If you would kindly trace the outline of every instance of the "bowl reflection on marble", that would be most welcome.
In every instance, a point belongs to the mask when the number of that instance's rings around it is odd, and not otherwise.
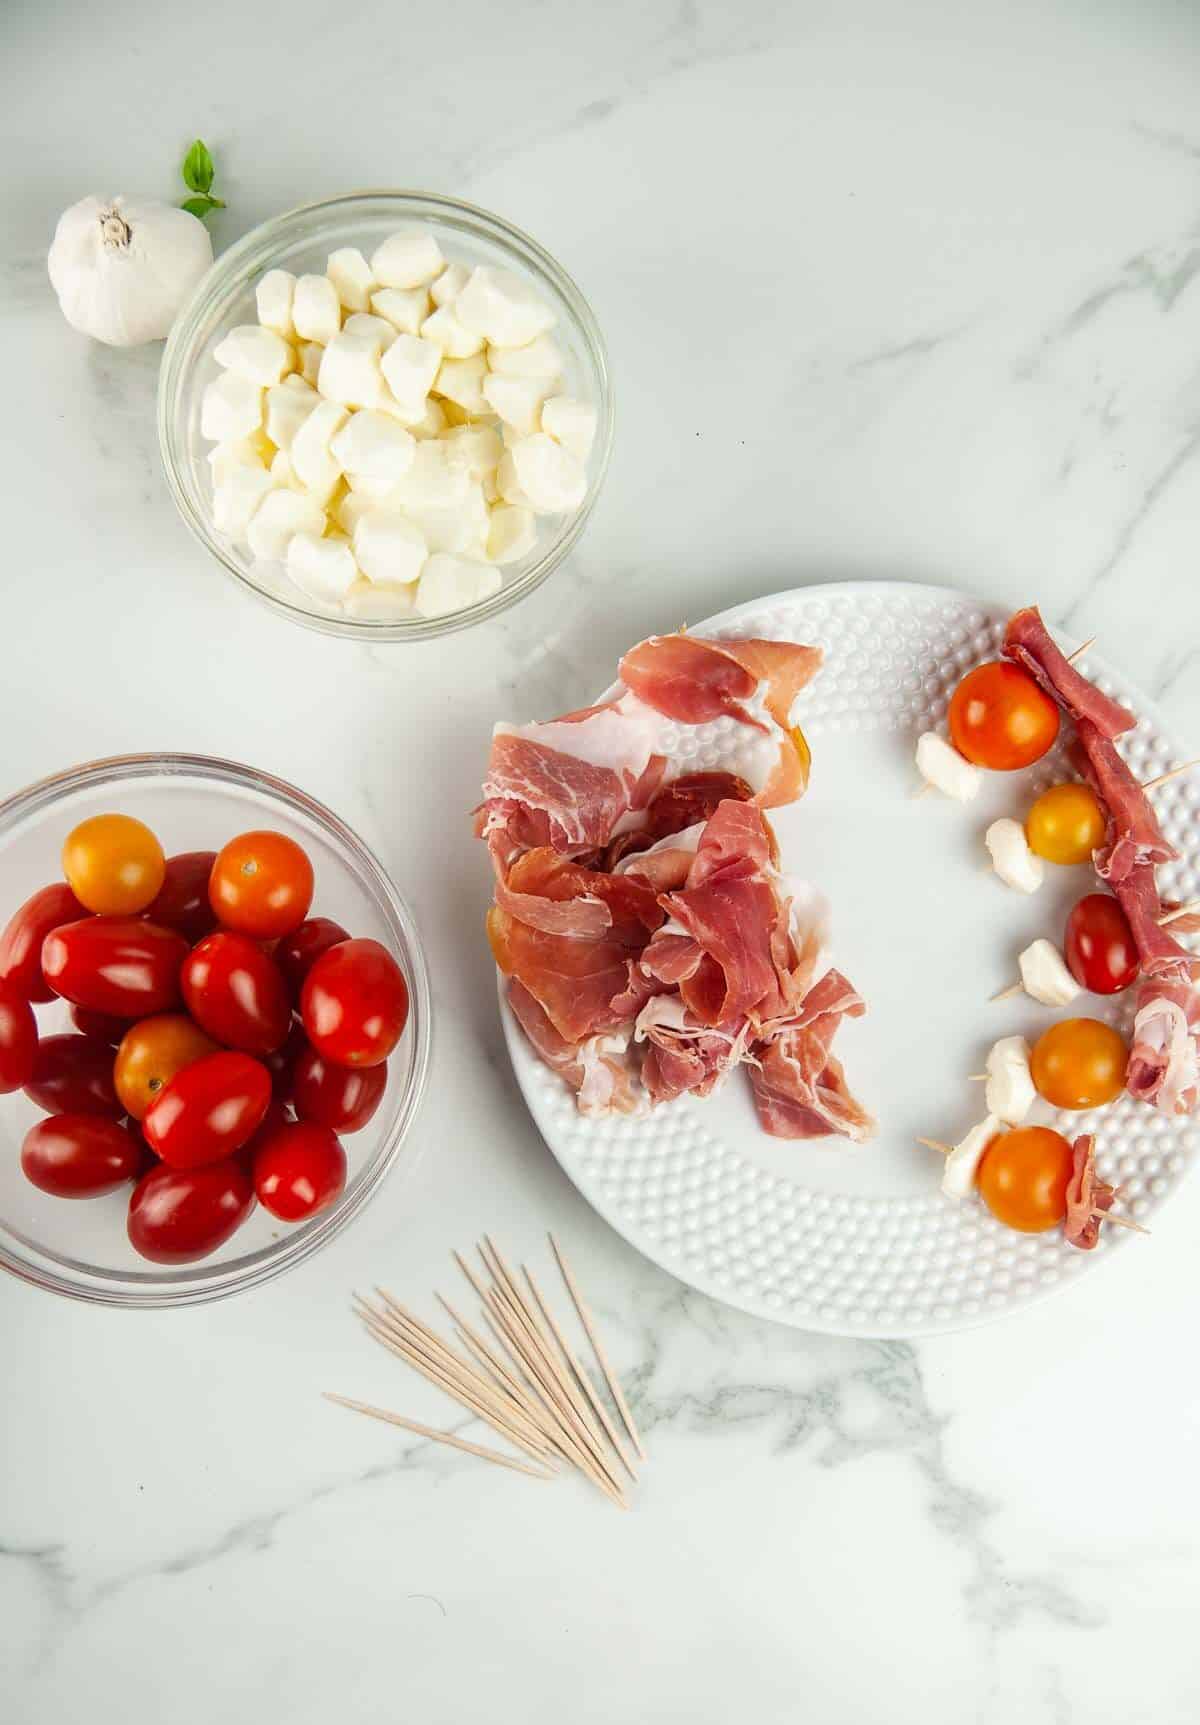
[[[581,534],[598,497],[608,465],[613,431],[613,406],[605,348],[596,319],[578,287],[557,262],[532,239],[497,216],[454,199],[404,190],[350,195],[298,208],[257,227],[217,260],[176,320],[163,357],[158,396],[159,444],[169,488],[185,523],[229,575],[280,615],[315,629],[364,641],[419,640],[457,630],[497,615],[538,587],[558,568]],[[311,597],[292,584],[282,563],[255,561],[245,547],[214,527],[208,442],[200,436],[200,407],[205,388],[220,372],[212,352],[230,328],[257,321],[255,285],[268,268],[324,273],[328,254],[341,247],[357,247],[368,255],[397,228],[411,224],[433,228],[450,262],[500,265],[525,277],[556,313],[555,338],[566,354],[565,390],[595,405],[598,429],[587,465],[587,490],[579,507],[567,515],[540,517],[537,544],[525,558],[502,569],[503,585],[494,596],[442,617],[357,618]]]
[[[5,920],[30,894],[57,877],[61,842],[78,821],[102,812],[120,811],[141,819],[158,834],[168,854],[218,847],[241,831],[266,826],[287,834],[305,847],[315,871],[314,914],[330,916],[356,935],[378,939],[399,959],[410,988],[410,1015],[404,1035],[390,1059],[387,1090],[369,1126],[343,1139],[349,1165],[347,1185],[332,1207],[303,1224],[284,1225],[258,1206],[219,1250],[199,1262],[177,1266],[154,1265],[136,1254],[126,1238],[126,1215],[131,1187],[94,1199],[67,1201],[41,1192],[25,1179],[19,1161],[23,1135],[44,1114],[21,1092],[0,1097],[0,1266],[41,1287],[86,1300],[121,1306],[167,1306],[205,1301],[255,1286],[308,1258],[343,1228],[379,1188],[388,1172],[415,1159],[406,1141],[424,1089],[430,1055],[430,991],[420,939],[411,913],[377,859],[349,828],[321,804],[279,779],[245,766],[204,756],[160,754],[119,757],[74,767],[15,794],[0,805],[0,872],[5,898],[0,920]],[[36,1007],[41,1035],[72,1030],[65,1001]]]

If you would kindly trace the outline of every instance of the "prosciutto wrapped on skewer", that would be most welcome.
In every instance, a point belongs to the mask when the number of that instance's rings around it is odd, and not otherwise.
[[[1108,830],[1103,847],[1095,853],[1094,860],[1098,875],[1115,887],[1139,863],[1159,864],[1176,860],[1178,854],[1164,836],[1146,792],[1113,745],[1091,722],[1084,720],[1076,724],[1077,746],[1072,752],[1077,765],[1091,785],[1108,816]]]
[[[1115,1189],[1096,1175],[1094,1165],[1095,1137],[1089,1134],[1077,1137],[1072,1144],[1073,1168],[1066,1190],[1066,1214],[1063,1226],[1067,1243],[1083,1250],[1092,1250],[1098,1241],[1104,1214],[1111,1209],[1116,1193]]]
[[[1136,718],[1129,710],[1102,692],[1072,665],[1054,642],[1043,622],[1038,607],[1032,606],[1018,611],[1008,620],[1002,650],[1004,656],[1027,670],[1078,725],[1082,721],[1090,721],[1104,738],[1110,740],[1135,726]]]
[[[1130,1094],[1170,1116],[1192,1114],[1200,1100],[1200,991],[1189,982],[1151,982],[1144,984],[1139,994],[1125,1085]]]

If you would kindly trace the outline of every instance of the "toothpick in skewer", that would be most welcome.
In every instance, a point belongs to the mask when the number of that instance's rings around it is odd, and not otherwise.
[[[1133,1219],[1111,1210],[1106,1211],[1098,1209],[1091,1212],[1093,1218],[1102,1222],[1106,1222],[1149,1236],[1151,1232],[1148,1228]]]
[[[923,1137],[917,1137],[916,1144],[934,1150],[945,1156],[950,1155],[955,1147],[943,1142]]]
[[[989,998],[991,1003],[997,1003],[1016,996],[1023,992],[1023,982],[1017,981]]]
[[[1096,636],[1092,636],[1067,656],[1067,663],[1074,664],[1088,652],[1090,648],[1094,645],[1097,638]]]
[[[1166,771],[1142,783],[1141,789],[1145,792],[1158,788],[1191,771],[1200,765],[1200,758],[1196,758]]]
[[[1194,899],[1185,902],[1159,916],[1157,920],[1159,926],[1166,926],[1178,919],[1200,912],[1200,899]]]

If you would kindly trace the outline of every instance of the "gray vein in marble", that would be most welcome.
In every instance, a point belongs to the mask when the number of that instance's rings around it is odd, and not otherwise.
[[[846,368],[847,375],[855,376],[910,359],[920,359],[940,350],[966,332],[968,325],[958,325],[939,333],[916,337],[897,343],[884,345],[850,361]]]
[[[1200,423],[1189,428],[1174,453],[1145,488],[1131,513],[1120,527],[1108,553],[1079,596],[1061,616],[1064,628],[1074,629],[1083,608],[1094,596],[1096,592],[1116,571],[1148,519],[1183,471],[1200,451]],[[1150,692],[1161,694],[1161,687]]]
[[[1103,1613],[1078,1597],[1054,1574],[1013,1569],[988,1531],[987,1523],[1000,1507],[953,1477],[946,1455],[944,1419],[932,1408],[916,1349],[898,1342],[859,1342],[777,1334],[772,1382],[732,1374],[734,1365],[761,1343],[761,1327],[677,1285],[659,1286],[640,1328],[642,1357],[623,1381],[643,1433],[671,1424],[706,1433],[737,1427],[775,1428],[777,1456],[805,1450],[817,1467],[833,1468],[873,1455],[892,1452],[907,1459],[925,1485],[929,1520],[968,1564],[963,1600],[967,1615],[993,1639],[1033,1619],[1075,1629],[1098,1629],[1107,1621]],[[668,1385],[660,1334],[665,1316],[674,1316],[728,1347],[728,1355],[703,1388]],[[872,1416],[866,1430],[856,1426],[848,1406],[851,1395],[865,1391]],[[803,1384],[786,1381],[787,1366],[794,1363],[809,1379]]]

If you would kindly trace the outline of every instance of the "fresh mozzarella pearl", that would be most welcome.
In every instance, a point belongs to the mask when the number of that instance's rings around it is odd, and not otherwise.
[[[462,264],[450,264],[431,284],[429,290],[433,303],[438,307],[450,305],[459,294],[469,278],[470,271]]]
[[[232,469],[237,466],[247,466],[265,468],[270,466],[271,451],[270,442],[260,430],[245,437],[216,445],[209,453],[207,458],[210,466],[214,487],[226,482]]]
[[[419,528],[397,510],[376,508],[365,511],[357,520],[353,535],[354,553],[360,568],[372,581],[405,584],[417,581],[428,556],[428,546]]]
[[[302,343],[298,350],[300,365],[300,374],[303,380],[315,389],[318,381],[320,364],[324,349],[321,343],[314,342]]]
[[[952,1197],[962,1199],[969,1197],[974,1190],[979,1164],[990,1142],[1002,1129],[1001,1121],[993,1115],[988,1115],[981,1123],[971,1129],[946,1158],[941,1183],[943,1192]]]
[[[996,875],[1007,885],[1026,894],[1036,891],[1043,883],[1045,872],[1044,861],[1030,850],[1022,823],[1009,818],[1002,818],[990,824],[985,833],[985,841]]]
[[[1037,939],[1019,955],[1018,963],[1023,987],[1032,998],[1043,1004],[1056,1007],[1068,1004],[1076,998],[1081,991],[1058,950],[1048,939]]]
[[[263,386],[238,373],[226,371],[207,386],[202,397],[200,423],[201,435],[209,441],[226,443],[247,437],[261,426],[263,414]]]
[[[410,228],[399,231],[383,243],[372,256],[371,267],[377,281],[384,286],[402,289],[414,289],[429,283],[443,272],[444,262],[437,240],[429,230]]]
[[[398,422],[379,412],[361,411],[351,415],[348,421],[331,440],[330,451],[342,471],[355,478],[362,477],[392,487],[412,465],[416,446],[414,439]]]
[[[231,329],[214,350],[213,358],[224,368],[263,386],[276,384],[295,367],[295,356],[291,344],[274,331],[255,325],[243,325]]]
[[[421,327],[430,314],[430,301],[428,291],[424,288],[405,290],[389,288],[376,291],[371,297],[371,309],[374,314],[386,320],[399,332],[415,336],[421,333]]]
[[[327,345],[341,328],[341,308],[335,288],[327,276],[307,274],[298,278],[294,290],[292,312],[293,323],[297,334],[301,339],[314,341]]]
[[[297,433],[320,400],[319,394],[300,378],[294,377],[284,384],[276,385],[267,390],[265,400],[266,412],[265,421],[266,435],[279,450],[289,450]]]
[[[449,358],[459,359],[470,357],[480,352],[484,346],[483,337],[467,329],[457,320],[451,307],[441,307],[425,320],[420,331],[422,338],[433,343]]]
[[[334,288],[341,306],[352,312],[366,312],[370,304],[370,296],[376,285],[371,269],[361,251],[350,246],[333,251],[327,261],[327,274]]]
[[[329,450],[332,440],[347,422],[347,411],[335,402],[321,401],[313,410],[294,437],[289,453],[295,472],[307,489],[320,501],[327,502],[335,491],[341,476],[341,469]]]
[[[482,479],[486,474],[495,470],[504,451],[499,433],[490,425],[467,425],[449,430],[443,440],[450,465],[461,467],[474,478]]]
[[[347,543],[307,531],[297,531],[288,542],[286,562],[289,575],[297,586],[314,598],[327,602],[341,602],[358,578],[359,573],[352,551]]]
[[[572,453],[579,462],[586,463],[591,451],[597,426],[596,409],[590,404],[571,397],[557,395],[546,400],[541,410],[541,428]]]
[[[535,377],[556,380],[565,370],[564,356],[557,342],[548,334],[542,334],[524,346],[507,348],[501,347],[489,348],[488,357],[489,369],[498,375]]]
[[[264,497],[248,524],[246,536],[250,550],[256,557],[264,559],[284,559],[291,539],[300,530],[320,536],[325,526],[324,509],[309,495],[289,489],[277,489]]]
[[[530,501],[518,482],[511,448],[506,448],[497,467],[496,474],[496,483],[500,498],[511,505],[527,509],[531,508]]]
[[[394,340],[397,333],[395,326],[385,319],[370,312],[354,312],[348,316],[343,327],[343,332],[368,337],[376,342],[381,352]]]
[[[217,488],[214,494],[213,518],[216,528],[236,539],[243,538],[251,518],[265,497],[276,486],[273,477],[264,467],[238,466],[231,470],[225,482]]]
[[[526,508],[501,503],[491,509],[487,545],[487,553],[489,560],[502,565],[520,560],[534,548],[537,536],[535,519],[532,511]]]
[[[915,757],[918,770],[927,782],[953,799],[964,802],[972,800],[978,793],[981,782],[981,772],[939,735],[933,731],[923,733],[917,740]]]
[[[361,579],[353,584],[342,603],[343,612],[356,619],[386,621],[410,615],[414,609],[414,589],[404,586]]]
[[[483,265],[476,268],[453,302],[456,316],[469,329],[474,330],[496,347],[522,347],[554,325],[554,313],[518,275],[496,266]]]
[[[425,618],[432,618],[453,613],[492,596],[501,587],[501,577],[498,570],[486,564],[471,562],[447,554],[433,554],[426,563],[417,586],[416,611]]]
[[[536,513],[558,513],[579,507],[586,495],[587,479],[582,466],[573,455],[545,433],[539,433],[518,441],[509,452],[517,486]]]
[[[442,363],[435,385],[438,395],[457,405],[467,414],[484,415],[490,411],[490,405],[482,392],[482,386],[487,374],[486,361],[481,353],[471,357],[460,359],[447,358]]]
[[[289,340],[294,339],[295,331],[292,314],[296,277],[286,270],[274,269],[265,273],[256,287],[256,304],[259,323]]]
[[[553,385],[553,379],[490,374],[482,381],[482,392],[488,404],[506,424],[510,425],[523,437],[529,437],[540,430],[542,405]]]
[[[1022,1124],[1038,1094],[1032,1078],[1029,1045],[1022,1036],[1012,1036],[998,1040],[989,1052],[986,1064],[987,1075],[986,1102],[990,1114],[1011,1125]]]
[[[439,440],[427,439],[417,442],[412,462],[395,487],[396,500],[401,507],[420,509],[451,509],[462,506],[467,500],[471,485],[470,475],[465,469],[453,462],[444,443]]]
[[[419,418],[442,361],[441,349],[419,337],[399,334],[382,357],[381,366],[384,379],[400,407],[411,412],[414,418]]]
[[[470,484],[465,496],[450,506],[419,505],[410,502],[402,505],[405,513],[420,529],[430,552],[442,552],[482,559],[486,558],[486,545],[489,523],[488,508],[478,481]],[[395,501],[398,492],[393,492],[391,500]]]
[[[381,390],[380,341],[373,336],[342,331],[333,337],[323,353],[318,380],[318,391],[328,400],[350,407],[373,407],[377,404]]]

